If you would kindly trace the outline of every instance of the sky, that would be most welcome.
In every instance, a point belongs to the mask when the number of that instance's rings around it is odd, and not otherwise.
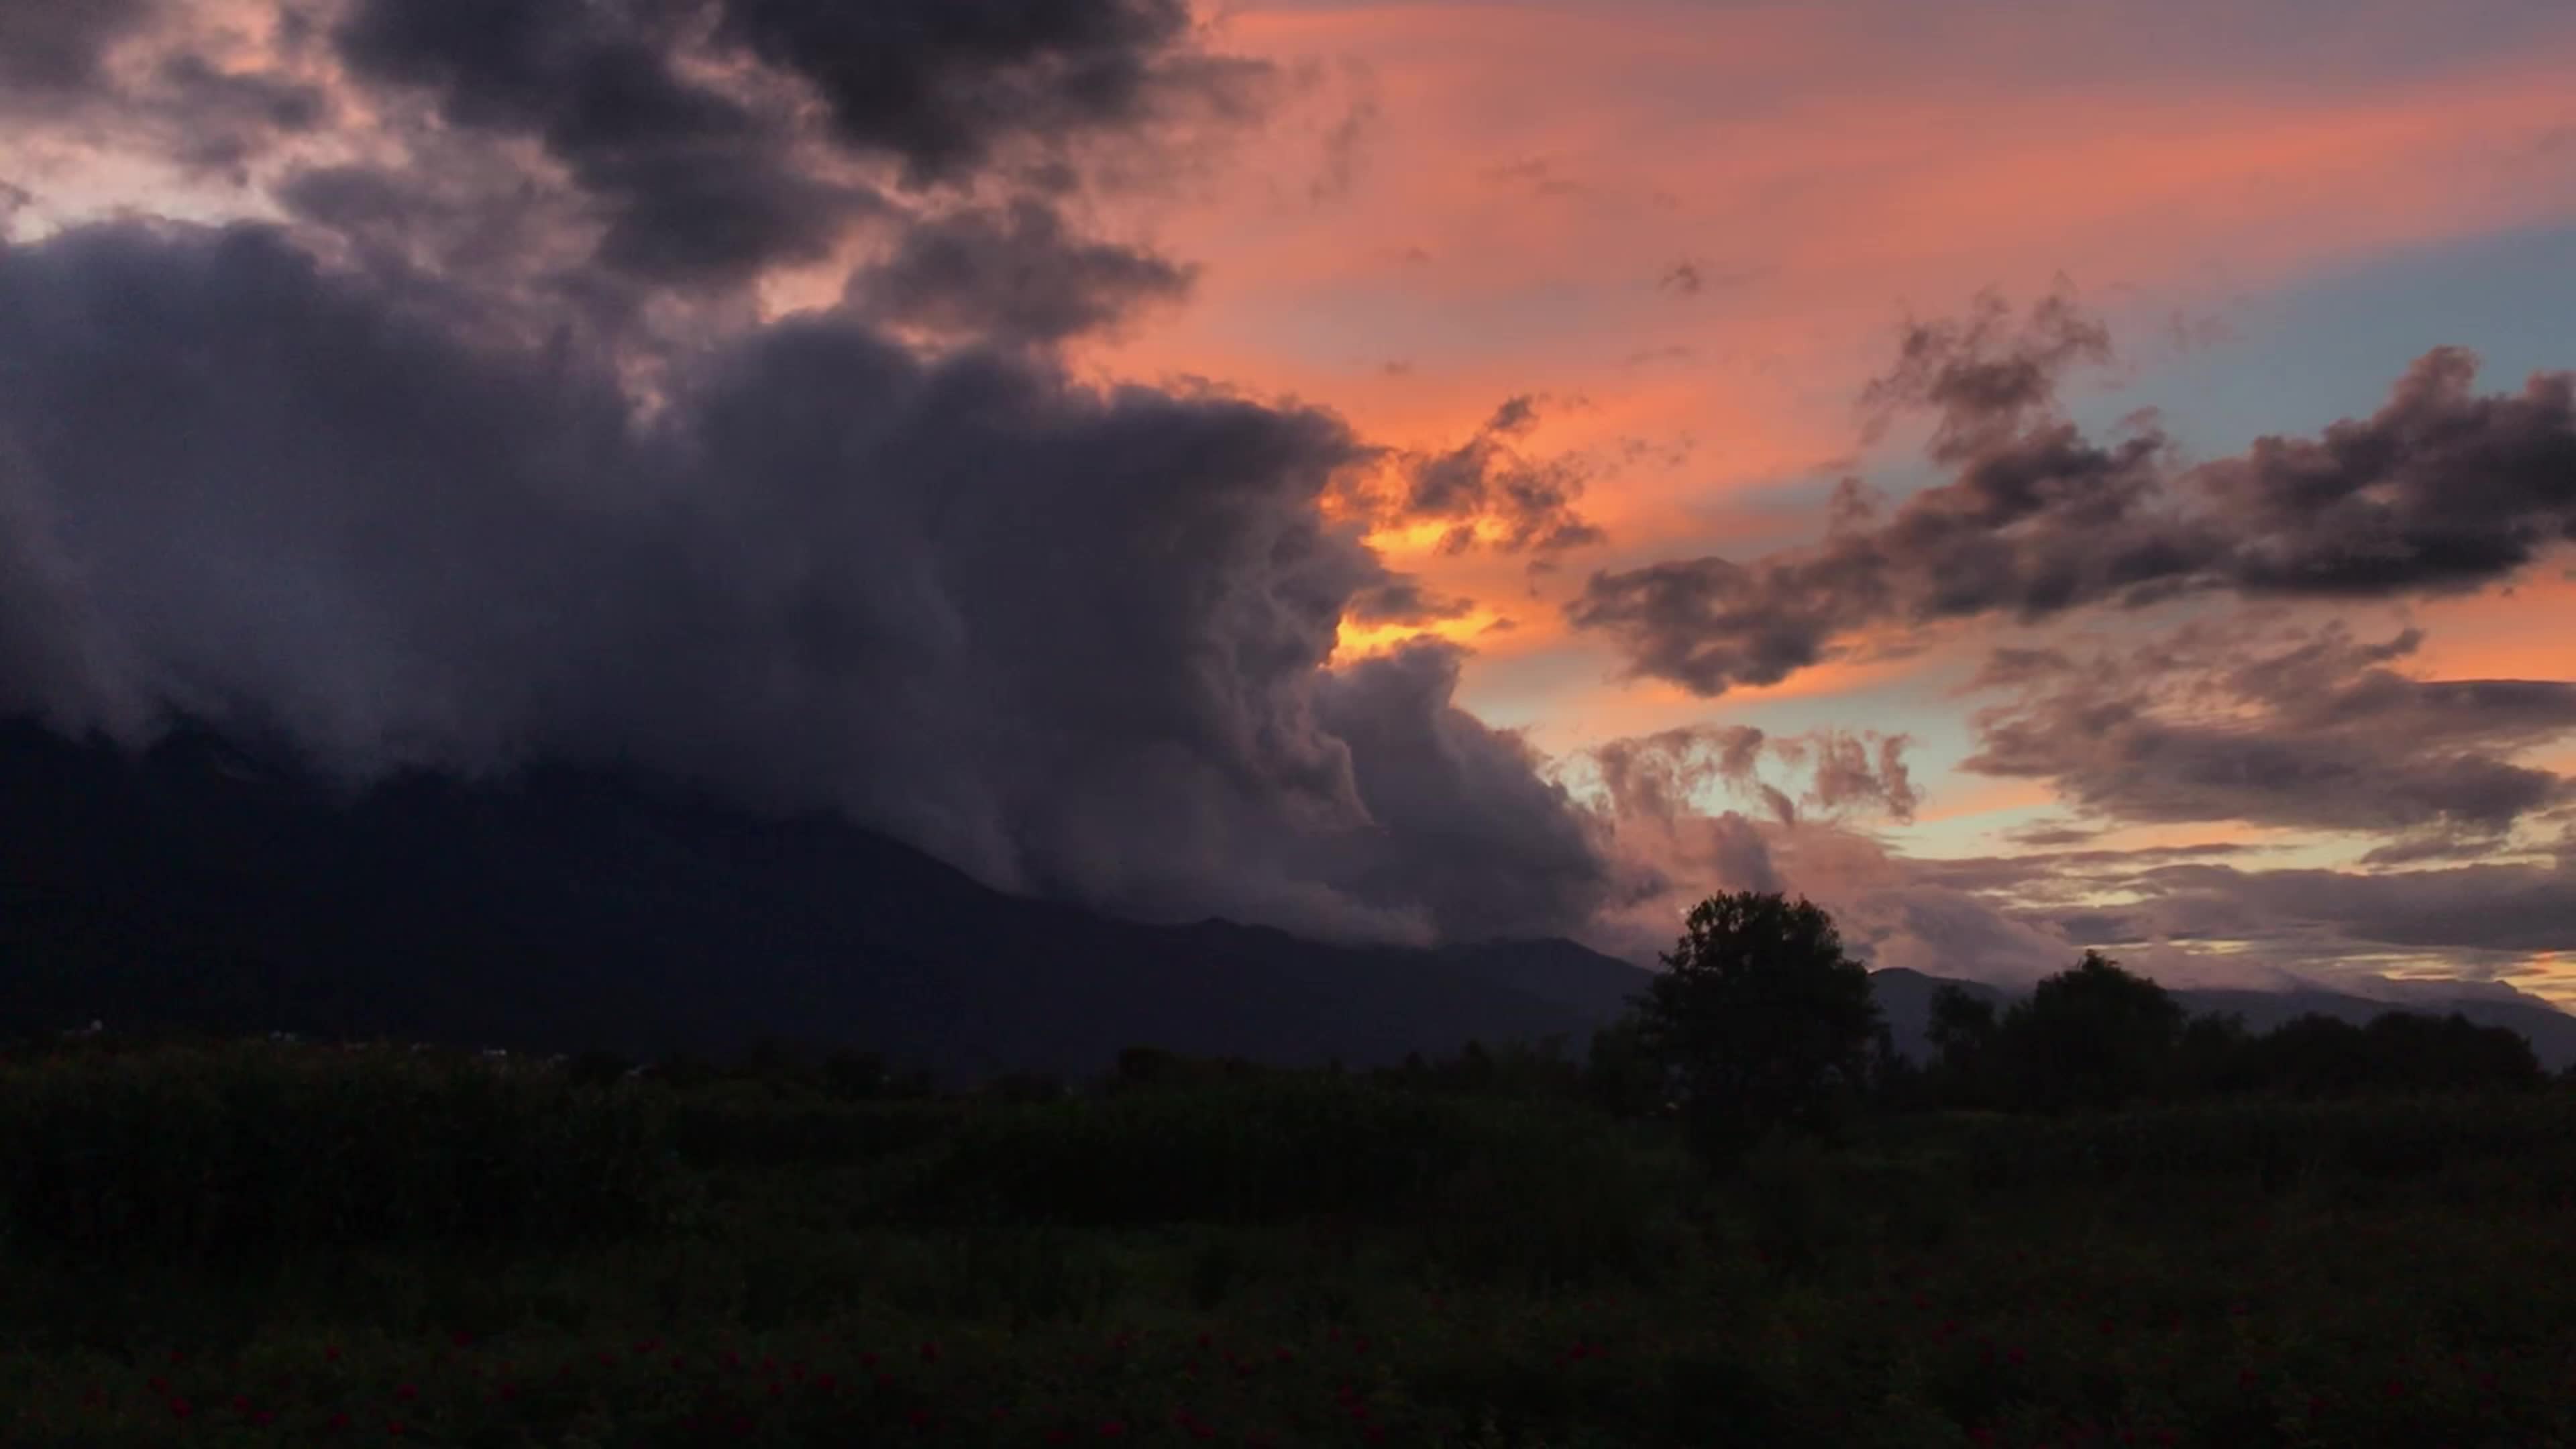
[[[2321,981],[2398,997],[2423,980],[2576,997],[2576,90],[2576,11],[2541,0],[2213,0],[1186,4],[1181,0],[107,0],[0,0],[0,707],[139,742],[183,712],[277,728],[356,781],[408,766],[491,773],[538,754],[642,761],[776,808],[838,810],[1010,887],[1158,920],[1224,914],[1342,938],[1429,941],[1557,932],[1647,960],[1698,895],[1747,887],[1812,895],[1874,964],[2025,983],[2096,946],[2175,984]]]

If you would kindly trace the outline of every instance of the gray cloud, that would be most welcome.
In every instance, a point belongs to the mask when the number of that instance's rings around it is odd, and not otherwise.
[[[2286,955],[2302,948],[2320,958],[2377,951],[2482,952],[2511,957],[2576,949],[2576,871],[2563,859],[2554,866],[2487,864],[2414,871],[2350,872],[2311,870],[2244,871],[2219,865],[2172,866],[2154,874],[2148,911],[2162,928],[2215,933],[2222,924],[2289,935],[2294,927],[2313,934],[2283,948]]]
[[[2056,413],[2055,388],[2066,369],[2104,353],[2100,329],[2053,298],[2016,331],[1990,303],[1965,324],[1910,329],[1896,371],[1869,390],[1872,407],[1928,406],[1938,419],[1930,450],[1954,475],[1887,510],[1854,479],[1838,490],[1822,541],[1742,563],[1711,556],[1594,575],[1566,612],[1573,623],[1614,637],[1636,674],[1673,681],[1704,695],[1776,682],[1842,651],[1862,632],[1998,614],[2029,623],[2088,606],[2140,607],[2181,594],[2222,590],[2248,597],[2364,598],[2449,592],[2503,581],[2576,534],[2576,373],[2535,374],[2519,393],[2477,395],[2471,355],[2443,348],[2419,358],[2372,417],[2338,423],[2314,440],[2265,438],[2241,456],[2182,470],[2151,420],[2111,442],[2094,442]]]
[[[719,36],[810,82],[828,106],[836,134],[850,144],[900,156],[917,185],[955,179],[978,170],[1011,142],[1056,143],[1091,132],[1140,126],[1176,114],[1241,110],[1268,70],[1256,62],[1208,56],[1196,49],[1186,0],[1008,0],[1004,3],[959,4],[952,0],[884,0],[858,7],[824,0],[720,0]]]
[[[2060,656],[2015,655],[1988,679],[2011,696],[1975,716],[1980,748],[1961,768],[1990,775],[2043,779],[2085,811],[2132,821],[2226,821],[2404,835],[2413,847],[2391,858],[2422,858],[2428,841],[2495,843],[2521,819],[2571,796],[2570,781],[2513,759],[2523,750],[2576,734],[2576,683],[2526,680],[2423,681],[2395,668],[2422,640],[2413,630],[2379,643],[2361,643],[2340,626],[2267,635],[2242,623],[2194,627],[2159,641],[2077,663]]]
[[[851,276],[850,299],[869,313],[885,320],[957,334],[1051,342],[1109,328],[1142,306],[1181,301],[1192,285],[1197,270],[1153,254],[1073,236],[1057,212],[1035,199],[1023,198],[1002,211],[968,210],[907,227],[889,256]]]
[[[1386,581],[1362,589],[1352,596],[1345,608],[1345,618],[1362,625],[1418,625],[1463,617],[1474,609],[1473,601],[1462,597],[1440,595],[1425,589],[1419,579],[1406,575],[1391,575]]]
[[[774,262],[811,260],[827,255],[848,217],[867,200],[864,190],[815,178],[795,163],[785,122],[684,73],[676,61],[691,36],[692,5],[680,3],[584,4],[566,0],[357,0],[335,36],[353,76],[368,83],[419,88],[434,97],[441,117],[451,126],[535,136],[606,211],[598,258],[611,266],[659,280],[741,279]]]
[[[0,0],[0,107],[11,98],[40,99],[78,92],[101,83],[105,53],[148,19],[157,6],[147,0]]]
[[[1458,686],[1461,651],[1447,644],[1415,643],[1326,676],[1317,704],[1318,721],[1349,745],[1355,776],[1372,825],[1351,847],[1362,895],[1422,901],[1439,936],[1452,940],[1532,934],[1590,920],[1609,896],[1613,876],[1599,828],[1561,786],[1541,779],[1538,754],[1515,735],[1490,728],[1451,703]]]

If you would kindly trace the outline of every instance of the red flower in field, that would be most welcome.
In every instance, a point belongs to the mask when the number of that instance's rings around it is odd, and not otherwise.
[[[193,1414],[193,1406],[183,1397],[174,1397],[168,1401],[168,1409],[174,1418],[187,1419]]]
[[[1285,1364],[1294,1362],[1296,1356],[1293,1350],[1287,1346],[1283,1345],[1276,1348],[1274,1356],[1278,1362]]]
[[[2008,1350],[2007,1356],[2010,1363],[2016,1366],[2020,1366],[2026,1363],[2027,1357],[2024,1349],[2018,1346],[2014,1346]]]
[[[1210,1348],[1212,1344],[1212,1335],[1206,1331],[1202,1331],[1197,1335],[1196,1346],[1203,1350]]]
[[[170,1390],[170,1383],[166,1377],[156,1375],[147,1380],[147,1386],[153,1393],[167,1395]]]
[[[742,1358],[738,1351],[728,1349],[723,1355],[723,1360],[727,1368],[739,1369],[742,1364]]]
[[[936,1364],[940,1356],[940,1350],[936,1342],[924,1342],[919,1348],[919,1355],[922,1361],[927,1364]]]
[[[685,1356],[674,1353],[667,1360],[670,1371],[679,1372],[685,1368]]]
[[[394,1392],[397,1399],[408,1402],[418,1399],[418,1390],[416,1385],[407,1382],[399,1385]]]
[[[1106,1439],[1115,1439],[1124,1437],[1127,1431],[1127,1426],[1123,1420],[1110,1419],[1102,1422],[1099,1428],[1099,1436]]]
[[[1979,1445],[1992,1445],[1995,1441],[1995,1434],[1992,1428],[1981,1425],[1970,1429],[1970,1437],[1973,1442]]]
[[[1370,1339],[1365,1336],[1359,1336],[1353,1340],[1354,1352],[1364,1355],[1370,1351]]]
[[[926,1408],[915,1408],[910,1412],[909,1421],[916,1430],[928,1429],[933,1422],[932,1416]]]
[[[2259,1381],[2259,1376],[2253,1368],[2249,1367],[2240,1368],[2239,1379],[2240,1387],[2249,1389],[2255,1386]]]
[[[253,1411],[253,1403],[246,1395],[236,1395],[231,1403],[235,1413],[248,1417]]]
[[[879,1362],[879,1357],[874,1351],[863,1351],[860,1356],[862,1367],[875,1368]]]
[[[327,1423],[330,1430],[337,1431],[344,1431],[351,1427],[351,1416],[345,1412],[335,1412]]]
[[[404,1437],[407,1431],[405,1424],[401,1421],[397,1420],[388,1422],[386,1433],[388,1437],[397,1438]]]
[[[325,1347],[324,1354],[326,1361],[336,1363],[342,1356],[342,1348],[336,1344],[330,1344]]]
[[[837,1379],[835,1375],[827,1372],[818,1376],[815,1381],[817,1388],[826,1393],[833,1392],[837,1387]]]
[[[518,1391],[516,1384],[511,1381],[505,1380],[498,1385],[496,1391],[497,1397],[503,1401],[510,1401],[516,1398]]]
[[[259,1427],[263,1428],[273,1426],[277,1416],[273,1411],[261,1410],[254,1417],[254,1423]]]
[[[475,1340],[470,1332],[463,1330],[453,1332],[451,1339],[453,1347],[460,1350],[469,1349],[474,1346]]]

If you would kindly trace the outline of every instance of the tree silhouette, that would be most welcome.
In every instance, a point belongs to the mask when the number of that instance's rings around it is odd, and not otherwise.
[[[1635,1006],[1636,1045],[1666,1073],[1696,1147],[1713,1161],[1731,1161],[1765,1133],[1778,1127],[1823,1129],[1865,1085],[1880,1019],[1865,967],[1847,957],[1828,914],[1803,898],[1793,903],[1778,894],[1746,892],[1713,896],[1692,909],[1675,950],[1661,957],[1666,968]]]
[[[2000,1035],[2021,1080],[2025,1100],[2047,1109],[2081,1106],[2112,1107],[2158,1087],[2184,1023],[2185,1011],[2157,983],[2123,969],[2117,961],[2089,949],[2075,968],[2042,980],[2028,999],[2015,1005],[2005,1016]]]

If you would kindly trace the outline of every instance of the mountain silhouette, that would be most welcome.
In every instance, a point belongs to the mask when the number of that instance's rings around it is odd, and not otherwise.
[[[198,725],[174,730],[139,755],[20,724],[0,730],[0,1030],[62,1029],[97,1019],[113,1024],[407,1039],[529,1050],[729,1053],[757,1040],[866,1049],[955,1078],[1021,1070],[1091,1073],[1131,1044],[1287,1063],[1380,1063],[1465,1045],[1566,1036],[1572,1049],[1646,980],[1638,968],[1564,941],[1421,949],[1332,945],[1225,921],[1150,926],[996,891],[919,851],[829,817],[768,818],[640,772],[540,765],[484,782],[418,772],[350,791]]]
[[[1338,945],[1226,921],[1149,925],[999,892],[913,848],[826,815],[772,818],[642,771],[538,764],[489,780],[415,771],[354,789],[316,775],[281,746],[188,723],[137,753],[15,722],[0,733],[0,1032],[54,1031],[86,1024],[403,1039],[521,1050],[732,1053],[757,1041],[863,1049],[958,1080],[1012,1071],[1097,1072],[1132,1044],[1287,1064],[1378,1064],[1485,1043],[1563,1038],[1574,1052],[1648,980],[1641,968],[1564,940],[1515,940],[1427,949]],[[2522,1030],[2553,1068],[2576,1060],[2576,1020],[2537,1004],[2469,998],[2412,1005]],[[2181,992],[2188,1009],[2239,1011],[2257,1030],[2308,1010],[2364,1021],[2388,1006],[2336,993]],[[1920,1057],[1934,977],[1893,969],[1873,977],[1900,1049]]]

